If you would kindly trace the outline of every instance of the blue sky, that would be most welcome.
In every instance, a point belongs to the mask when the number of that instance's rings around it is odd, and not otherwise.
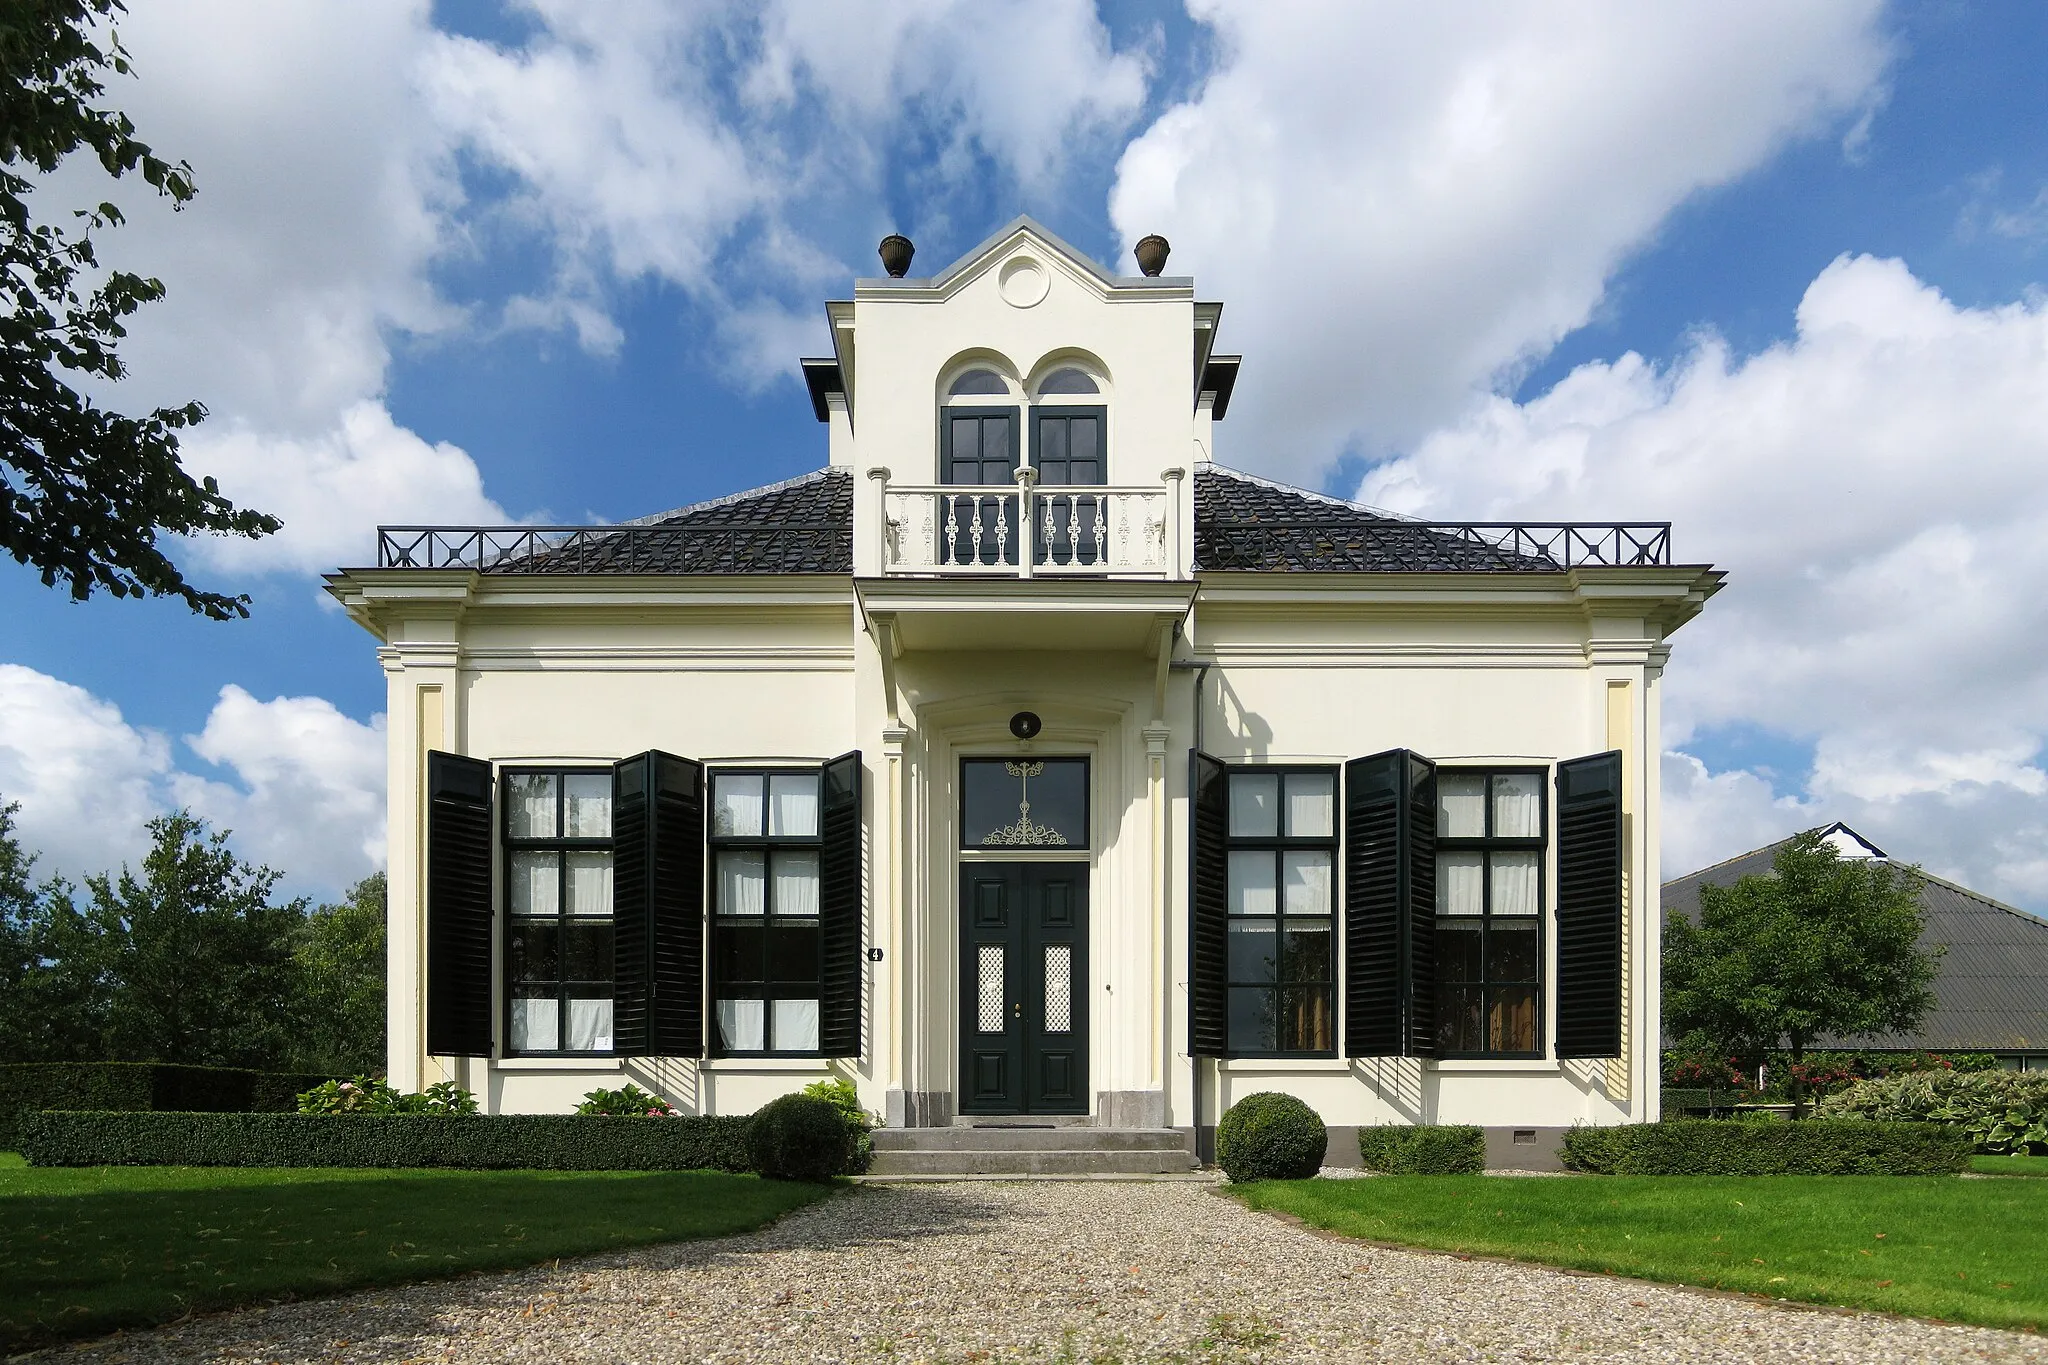
[[[381,851],[381,678],[371,640],[321,600],[319,570],[368,560],[377,522],[628,518],[816,468],[824,452],[793,363],[822,349],[821,304],[873,269],[874,241],[902,229],[935,270],[1021,211],[1118,266],[1138,234],[1163,230],[1248,362],[1218,458],[1251,470],[1427,515],[1669,518],[1682,553],[1729,569],[1731,590],[1677,640],[1666,688],[1667,874],[1827,819],[1846,818],[1901,857],[2045,910],[2042,608],[2021,591],[2048,528],[2048,371],[2040,289],[2048,271],[2048,10],[1944,4],[1581,6],[1444,13],[1430,7],[1106,3],[585,7],[463,4],[205,5],[123,26],[142,76],[115,91],[149,137],[194,163],[202,194],[187,214],[138,200],[111,252],[163,276],[173,294],[135,329],[128,405],[200,396],[214,411],[190,459],[290,525],[275,545],[184,552],[197,577],[251,593],[252,620],[210,624],[167,602],[71,604],[19,568],[0,579],[0,785],[50,866],[76,874],[133,857],[148,813],[191,804],[315,894],[372,870]]]

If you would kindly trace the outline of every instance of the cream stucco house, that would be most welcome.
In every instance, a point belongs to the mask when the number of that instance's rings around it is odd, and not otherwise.
[[[1205,1133],[1235,1096],[1268,1088],[1297,1093],[1334,1125],[1468,1121],[1523,1143],[1570,1125],[1656,1118],[1658,1016],[1658,688],[1670,637],[1721,584],[1713,569],[1672,563],[1668,525],[1446,525],[1409,521],[1237,472],[1213,458],[1239,362],[1215,351],[1221,308],[1176,276],[1117,277],[1022,218],[934,277],[906,278],[908,242],[884,243],[892,270],[826,307],[834,355],[803,363],[828,456],[818,473],[628,524],[580,528],[385,528],[375,565],[333,574],[329,588],[377,639],[390,690],[390,1077],[400,1087],[458,1079],[495,1111],[565,1111],[588,1089],[632,1079],[698,1112],[742,1113],[821,1076],[845,1076],[895,1128],[943,1128],[978,1117]]]

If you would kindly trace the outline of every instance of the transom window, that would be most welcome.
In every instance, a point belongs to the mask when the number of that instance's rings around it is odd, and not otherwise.
[[[1032,387],[1028,403],[1018,385],[994,369],[977,364],[948,381],[939,411],[939,482],[950,486],[1014,488],[1019,467],[1028,464],[1037,471],[1039,485],[1048,487],[1093,486],[1107,483],[1107,408],[1102,404],[1103,381],[1079,365],[1059,365]],[[985,517],[995,515],[995,503],[977,502]],[[1073,508],[1063,508],[1062,517],[1071,515]]]
[[[1546,773],[1542,770],[1484,770],[1438,768],[1436,970],[1438,1047],[1444,1055],[1539,1056],[1543,943]]]
[[[1336,850],[1334,768],[1243,767],[1228,772],[1227,879],[1228,1052],[1232,1055],[1331,1055],[1335,1048],[1333,903]]]
[[[614,985],[612,851],[613,776],[610,769],[563,769],[509,769],[503,774],[505,833],[509,1050],[514,1053],[604,1053],[613,1050]]]
[[[1073,395],[1096,395],[1100,393],[1100,388],[1093,376],[1078,367],[1068,366],[1053,371],[1038,385],[1038,394],[1042,397]]]
[[[1010,396],[1012,392],[1009,382],[993,370],[978,368],[966,370],[949,385],[948,394],[953,397],[974,396]]]
[[[820,770],[808,769],[716,770],[711,780],[713,983],[717,1050],[721,1055],[818,1054],[820,1045]]]

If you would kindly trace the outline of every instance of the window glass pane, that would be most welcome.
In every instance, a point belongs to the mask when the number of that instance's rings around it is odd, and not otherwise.
[[[765,1003],[758,999],[722,999],[717,1002],[717,1017],[721,1046],[724,1051],[762,1051],[765,1046]]]
[[[1481,1051],[1484,1047],[1484,1031],[1482,1027],[1482,990],[1478,985],[1444,987],[1439,990],[1436,1005],[1436,1018],[1439,1050],[1452,1053]]]
[[[1039,392],[1046,395],[1095,394],[1100,390],[1094,379],[1083,370],[1072,367],[1065,367],[1053,372],[1039,385]]]
[[[1437,927],[1434,950],[1437,980],[1440,984],[1477,983],[1483,979],[1481,956],[1482,935],[1480,923],[1448,924],[1440,922]]]
[[[565,836],[573,838],[610,838],[612,833],[612,813],[613,781],[610,774],[569,774],[564,776]]]
[[[819,911],[819,853],[815,850],[777,850],[773,856],[774,890],[774,912],[780,916],[816,916]]]
[[[1066,1033],[1072,1031],[1073,999],[1073,943],[1054,943],[1043,945],[1044,959],[1043,1029],[1048,1033]]]
[[[961,762],[963,847],[1066,847],[1085,850],[1089,845],[1087,822],[1088,762],[1080,758],[1052,758],[1027,760],[969,759]]]
[[[1446,852],[1437,856],[1437,909],[1440,914],[1463,915],[1480,915],[1484,909],[1484,854],[1473,852]]]
[[[1005,1032],[1007,1027],[1006,1004],[1005,947],[1001,944],[981,944],[976,947],[977,975],[977,1031],[986,1034],[999,1034]]]
[[[1229,1050],[1240,1052],[1269,1052],[1275,1050],[1276,1028],[1276,994],[1272,987],[1234,987],[1229,990],[1227,1041]]]
[[[819,981],[820,961],[819,929],[813,926],[795,925],[780,925],[769,931],[770,952],[769,979],[784,984],[810,984]]]
[[[1439,769],[1437,778],[1439,807],[1439,828],[1437,832],[1440,837],[1485,837],[1485,821],[1486,779],[1484,774],[1457,773]]]
[[[763,923],[719,923],[714,930],[715,979],[720,983],[761,982],[766,980],[766,957],[767,929]]]
[[[773,1014],[773,1043],[776,1051],[816,1052],[819,1045],[819,1001],[815,999],[779,999],[771,1002]]]
[[[569,999],[567,1036],[563,1048],[570,1051],[610,1051],[613,1046],[613,1024],[614,1002],[612,998],[591,996]]]
[[[1228,912],[1233,915],[1273,915],[1277,910],[1276,855],[1270,850],[1233,850],[1228,855]]]
[[[555,915],[559,913],[559,854],[554,852],[514,851],[509,856],[508,873],[511,912],[515,915]]]
[[[1541,778],[1536,774],[1501,774],[1493,777],[1493,793],[1494,837],[1541,837],[1540,808]]]
[[[516,773],[507,777],[508,820],[510,836],[516,838],[557,838],[556,778],[551,774]]]
[[[546,983],[559,978],[558,944],[559,926],[555,922],[537,921],[524,923],[515,922],[510,928],[507,946],[509,972],[515,981]]]
[[[819,778],[815,773],[769,776],[770,817],[769,834],[775,837],[814,837],[818,834]]]
[[[949,395],[956,396],[981,395],[1006,395],[1010,392],[1006,381],[995,372],[984,369],[972,369],[957,377],[949,387]]]
[[[757,837],[763,834],[763,777],[757,774],[720,774],[713,778],[713,815],[712,834],[719,836],[742,837]]]
[[[765,913],[765,852],[757,849],[721,851],[717,856],[718,888],[717,914],[725,915],[761,915]]]
[[[1270,920],[1237,920],[1230,922],[1228,929],[1228,977],[1230,981],[1244,983],[1269,983],[1276,980],[1277,964],[1277,943],[1276,924]]]
[[[614,975],[613,926],[609,923],[572,923],[563,930],[563,978],[570,980],[590,982],[610,981]]]
[[[1289,920],[1285,925],[1283,979],[1295,983],[1327,982],[1333,978],[1332,932],[1329,922],[1301,922]]]
[[[1325,851],[1286,851],[1281,854],[1285,892],[1284,910],[1288,915],[1326,915],[1330,913],[1332,893],[1332,855]]]
[[[554,1051],[559,1049],[559,1003],[551,988],[544,995],[528,991],[516,992],[512,1003],[511,1028],[511,1046],[514,1051]]]
[[[1279,774],[1232,773],[1229,778],[1229,834],[1233,837],[1273,837],[1279,834]]]
[[[1521,852],[1500,852],[1492,854],[1492,912],[1498,915],[1533,916],[1538,913],[1540,872],[1539,855],[1533,851]]]
[[[580,916],[609,916],[614,912],[612,854],[608,851],[585,850],[564,852],[569,914]]]
[[[1489,1050],[1503,1052],[1529,1052],[1535,1050],[1536,1029],[1535,1006],[1536,992],[1534,986],[1504,986],[1491,988],[1487,1022],[1487,1046]]]
[[[1286,833],[1293,838],[1320,838],[1332,836],[1334,828],[1334,778],[1333,774],[1294,773],[1285,775],[1284,782],[1286,805]]]
[[[1538,976],[1538,928],[1533,924],[1493,925],[1488,935],[1487,975],[1490,980],[1508,982],[1534,982]]]
[[[1278,1048],[1283,1051],[1326,1051],[1332,1048],[1332,1026],[1331,989],[1326,986],[1310,987],[1286,987],[1279,993],[1281,1003]]]

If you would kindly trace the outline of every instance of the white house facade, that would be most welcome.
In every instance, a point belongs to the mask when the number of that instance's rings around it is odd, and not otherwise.
[[[1239,362],[1214,350],[1222,307],[1159,271],[1118,278],[1023,218],[936,276],[865,279],[827,309],[834,355],[803,364],[829,456],[818,473],[628,524],[571,528],[384,528],[376,565],[332,574],[329,589],[376,639],[389,686],[390,1078],[404,1089],[452,1078],[496,1112],[566,1112],[587,1089],[634,1081],[697,1113],[743,1113],[821,1077],[845,1077],[896,1128],[1022,1117],[1205,1134],[1237,1096],[1292,1091],[1335,1126],[1456,1121],[1515,1136],[1658,1117],[1658,690],[1669,638],[1721,584],[1710,567],[1672,563],[1668,525],[1453,525],[1413,522],[1237,472],[1211,458]],[[910,244],[891,238],[883,259],[903,271]]]

